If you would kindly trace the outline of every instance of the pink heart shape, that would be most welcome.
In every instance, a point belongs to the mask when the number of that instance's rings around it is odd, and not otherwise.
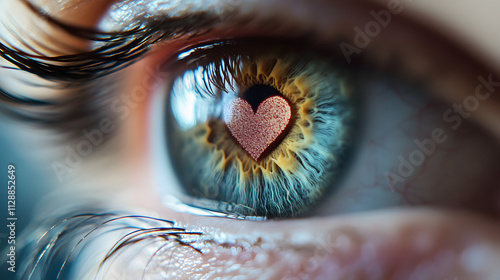
[[[291,117],[291,109],[289,103],[282,97],[278,96],[274,96],[268,98],[261,103],[258,108],[256,113],[254,113],[252,107],[246,100],[239,98],[232,100],[226,107],[224,111],[224,120],[226,124],[233,136],[256,162],[261,155],[276,139],[286,129]]]

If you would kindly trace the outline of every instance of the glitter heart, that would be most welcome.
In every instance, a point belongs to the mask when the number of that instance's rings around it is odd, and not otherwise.
[[[230,102],[224,111],[224,119],[233,136],[256,162],[263,152],[278,138],[288,125],[291,117],[291,110],[290,106],[286,100],[279,96],[274,96],[268,98],[261,103],[258,108],[256,113],[254,113],[250,104],[244,99],[238,98]]]

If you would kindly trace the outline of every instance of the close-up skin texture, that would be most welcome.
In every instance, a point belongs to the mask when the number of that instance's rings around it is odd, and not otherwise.
[[[320,279],[455,280],[500,279],[500,55],[498,33],[500,4],[493,0],[463,1],[397,0],[0,0],[0,177],[2,208],[0,279]]]

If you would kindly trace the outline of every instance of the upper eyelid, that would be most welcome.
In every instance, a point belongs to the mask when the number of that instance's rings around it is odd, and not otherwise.
[[[126,31],[108,32],[101,32],[96,30],[70,25],[52,18],[26,0],[22,0],[31,11],[45,19],[51,24],[74,36],[92,41],[105,42],[105,44],[90,51],[69,55],[53,56],[33,55],[0,42],[0,56],[22,70],[52,81],[65,82],[83,81],[107,74],[127,66],[129,62],[138,58],[144,53],[148,51],[149,47],[155,43],[185,34],[191,33],[195,35],[204,29],[210,29],[222,21],[229,22],[226,16],[205,10],[193,13],[186,13],[173,17],[165,17],[158,20],[158,16],[144,19],[144,25],[129,27]],[[133,17],[129,19],[136,22],[137,18]],[[123,18],[117,18],[121,21],[128,22]],[[231,13],[235,11],[225,11]],[[132,52],[128,51],[133,48]]]
[[[208,30],[220,20],[217,15],[204,12],[197,14],[187,14],[178,18],[165,18],[165,20],[147,20],[145,26],[136,26],[126,31],[112,32],[105,32],[72,26],[56,20],[44,14],[27,1],[23,0],[30,9],[46,19],[52,24],[75,36],[94,41],[106,42],[106,44],[91,51],[72,55],[54,56],[43,56],[31,55],[27,53],[0,43],[0,56],[23,70],[37,75],[48,80],[63,81],[72,81],[86,80],[101,75],[109,73],[119,68],[126,66],[129,61],[139,57],[148,50],[151,45],[158,42],[184,33],[199,32],[202,26]],[[67,65],[57,65],[62,62]],[[193,25],[188,28],[187,23]],[[163,33],[153,35],[159,31]],[[135,51],[129,52],[132,47]]]
[[[142,25],[128,31],[114,32],[99,32],[94,30],[82,29],[55,21],[53,23],[68,31],[80,31],[80,35],[89,39],[109,42],[114,46],[113,51],[119,51],[116,56],[106,44],[90,52],[60,57],[23,57],[24,54],[4,45],[0,45],[0,55],[12,60],[12,56],[28,60],[24,61],[14,60],[18,67],[25,67],[25,70],[51,80],[72,82],[89,80],[125,67],[129,61],[123,58],[139,59],[150,48],[151,44],[164,40],[172,39],[172,35],[178,35],[191,33],[196,35],[200,30],[213,28],[219,24],[227,25],[231,21],[236,22],[237,18],[227,18],[205,12],[201,12],[197,14],[186,14],[180,17],[158,19],[154,17],[149,19]],[[330,28],[337,38],[344,38],[348,43],[355,34],[352,29],[355,25],[370,22],[370,8],[377,8],[378,6],[369,5],[354,9],[354,6],[359,7],[359,3],[339,3],[334,4],[342,6],[345,11],[336,13],[336,24]],[[405,19],[401,20],[407,26],[401,27],[397,24],[390,24],[382,34],[372,41],[370,48],[364,49],[361,55],[368,56],[379,64],[387,64],[388,62],[376,57],[378,51],[391,51],[390,48],[400,51],[402,47],[395,44],[394,40],[385,40],[393,28],[400,33],[401,29],[409,28],[415,30],[415,24],[408,25]],[[73,64],[71,68],[56,65],[59,59]],[[476,70],[484,67],[469,59]],[[407,57],[412,55],[411,51],[404,50]],[[126,52],[129,47],[136,47],[132,52]],[[314,4],[323,3],[326,1],[310,1]],[[421,32],[416,32],[420,38],[425,37]],[[468,57],[459,51],[460,58]],[[26,63],[32,63],[31,68],[26,68]],[[426,51],[436,57],[436,52]],[[442,40],[437,36],[433,36],[438,41]],[[413,39],[419,45],[423,44],[417,40]],[[156,28],[163,33],[158,35]],[[481,74],[486,71],[476,71]],[[186,23],[192,26],[185,27]],[[270,10],[269,15],[274,12]],[[91,61],[84,61],[91,58]],[[389,47],[388,43],[393,43]],[[297,22],[294,27],[298,26]]]
[[[500,61],[497,45],[499,41],[497,34],[498,19],[497,12],[500,7],[500,2],[496,2],[482,3],[487,1],[465,2],[455,3],[444,1],[436,1],[432,2],[424,1],[419,1],[399,0],[403,2],[408,2],[408,8],[404,13],[418,22],[433,29],[437,30],[442,34],[459,44],[463,45],[476,55],[482,62],[492,67],[496,67]],[[371,0],[382,5],[386,4],[387,0]]]
[[[118,32],[106,32],[70,25],[50,17],[45,14],[25,0],[26,7],[39,16],[44,18],[52,25],[73,36],[92,41],[100,42],[101,45],[87,52],[58,56],[40,55],[44,50],[37,51],[33,54],[10,45],[4,40],[0,41],[0,57],[11,64],[3,68],[13,68],[9,71],[21,70],[27,73],[33,74],[54,84],[54,88],[64,83],[73,84],[90,82],[95,79],[114,72],[127,66],[141,57],[156,43],[166,40],[176,35],[193,33],[216,23],[219,18],[202,13],[186,16],[147,21],[145,25]],[[22,93],[10,92],[0,85],[0,103],[14,106],[49,105],[57,105],[51,101],[39,100],[29,97]]]
[[[110,72],[146,52],[149,46],[162,40],[170,38],[176,34],[181,34],[195,31],[202,24],[213,22],[213,17],[207,20],[205,15],[189,15],[189,17],[172,18],[149,22],[144,26],[137,26],[129,30],[114,32],[105,32],[66,24],[44,14],[26,1],[26,5],[34,12],[48,21],[53,25],[76,37],[92,41],[106,43],[86,52],[67,55],[51,56],[35,55],[0,42],[0,56],[20,69],[50,80],[62,81],[66,80],[73,81],[83,80],[95,77],[96,73]],[[193,23],[193,18],[200,23],[189,27],[187,23]],[[170,23],[168,27],[165,22]]]
[[[97,30],[70,25],[49,16],[26,0],[22,1],[30,11],[47,21],[52,25],[75,37],[103,43],[91,51],[67,55],[53,56],[42,56],[43,50],[33,50],[34,54],[0,42],[0,56],[13,65],[8,67],[18,69],[38,76],[51,82],[64,83],[86,82],[91,80],[114,72],[127,66],[141,57],[156,43],[186,34],[193,36],[218,24],[221,20],[220,15],[214,13],[200,12],[171,17],[148,19],[141,25],[135,26],[122,31],[101,32]],[[14,103],[27,105],[34,104],[44,104],[48,102],[38,101],[31,98],[26,98],[21,95],[2,90],[0,84],[0,100],[8,104]],[[16,38],[22,41],[24,38]]]
[[[145,46],[149,43],[153,43],[162,39],[169,39],[169,33],[176,33],[176,36],[183,31],[188,32],[197,32],[197,26],[193,27],[188,30],[176,30],[167,26],[156,20],[160,14],[152,14],[147,17],[146,25],[150,27],[162,25],[159,29],[166,34],[160,36],[159,40],[145,40],[147,36],[152,35],[145,30],[148,28],[141,28],[137,26],[126,31],[112,32],[100,32],[96,30],[88,29],[65,24],[48,16],[34,6],[27,0],[22,0],[30,9],[46,19],[53,24],[76,36],[95,41],[116,42],[138,37],[146,41],[140,46]],[[111,53],[104,52],[104,48],[98,48],[86,53],[57,57],[33,57],[34,69],[24,69],[30,72],[35,72],[40,76],[58,80],[63,78],[55,71],[52,73],[44,69],[36,60],[41,60],[58,62],[62,61],[67,62],[79,62],[93,57],[97,60],[114,57],[105,57]],[[173,25],[182,24],[182,20],[186,18],[195,18],[195,20],[190,20],[189,23],[194,23],[204,21],[203,18],[210,17],[209,23],[204,22],[208,28],[212,28],[212,24],[216,21],[215,17],[219,17],[219,21],[224,16],[211,14],[206,10],[198,14],[182,14],[178,17],[179,21],[176,22],[175,17],[165,20],[168,24]],[[18,54],[27,55],[2,44],[2,49],[0,53],[4,58],[11,59]],[[89,64],[80,64],[73,68],[85,68],[86,70],[80,70],[80,74],[83,72],[93,77],[91,73],[94,73],[104,67],[89,68]],[[136,21],[141,18],[132,17],[130,16],[114,18],[117,20],[126,22],[125,18],[129,17],[128,21]],[[69,80],[85,79],[86,75],[75,75],[74,77],[70,77]],[[247,1],[258,6],[259,1]],[[326,1],[311,1],[311,3],[322,3]],[[111,45],[115,49],[124,45]],[[213,5],[218,9],[222,9],[223,3],[220,7]],[[121,4],[126,3],[132,1],[122,1]],[[120,65],[108,67],[112,69]],[[66,73],[70,69],[65,66]],[[142,1],[138,3],[146,3],[149,1]],[[299,4],[302,1],[292,1]],[[22,63],[18,63],[17,66],[22,66]],[[281,1],[268,1],[278,3]],[[217,2],[224,3],[224,1],[214,1]],[[345,26],[351,26],[348,22]],[[208,1],[198,1],[202,3]],[[19,62],[14,59],[14,63]],[[230,13],[235,11],[228,10]],[[148,18],[156,18],[152,20]],[[132,43],[129,47],[133,47]]]

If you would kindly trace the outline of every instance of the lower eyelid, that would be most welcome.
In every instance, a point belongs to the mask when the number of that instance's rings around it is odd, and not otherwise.
[[[273,279],[296,279],[310,279],[316,277],[332,276],[332,269],[338,279],[345,277],[388,279],[398,270],[399,275],[424,279],[419,273],[429,273],[437,277],[461,277],[458,279],[488,279],[485,271],[477,270],[464,260],[472,251],[493,258],[498,257],[483,249],[496,243],[495,233],[500,230],[497,226],[493,226],[485,220],[475,220],[475,217],[462,214],[439,213],[427,210],[416,210],[411,212],[378,211],[365,215],[348,215],[335,218],[299,220],[261,223],[249,222],[240,222],[238,227],[234,227],[231,221],[185,215],[178,218],[182,221],[195,226],[189,230],[203,229],[204,234],[197,246],[203,252],[202,256],[189,248],[180,249],[173,256],[168,249],[153,262],[151,274],[163,271],[188,275],[197,271],[212,277],[227,275],[261,276],[264,274]],[[417,268],[429,262],[440,269],[428,271]],[[470,225],[474,225],[475,237],[471,239],[470,232],[462,227],[464,222]],[[193,266],[185,267],[181,272],[175,268],[184,263],[187,258]],[[168,260],[170,266],[157,266]]]

